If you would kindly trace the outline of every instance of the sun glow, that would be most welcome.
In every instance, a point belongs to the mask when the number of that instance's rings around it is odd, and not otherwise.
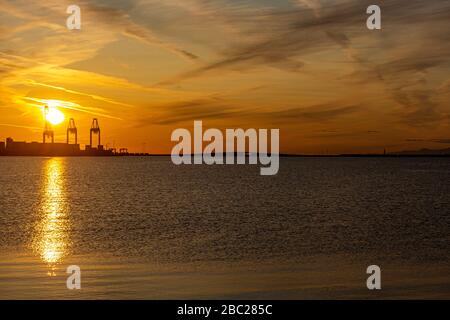
[[[49,105],[48,111],[47,112],[45,116],[47,121],[54,125],[55,125],[59,124],[63,122],[65,118],[63,113],[55,107]]]

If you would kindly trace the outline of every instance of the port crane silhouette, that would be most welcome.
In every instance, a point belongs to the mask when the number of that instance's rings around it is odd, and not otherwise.
[[[70,136],[71,134],[74,135],[75,139],[75,146],[77,143],[77,130],[74,119],[72,118],[70,118],[69,123],[67,130],[67,144],[71,143],[70,142]]]
[[[91,128],[90,131],[90,146],[92,149],[92,143],[93,135],[96,134],[97,134],[98,138],[98,146],[102,145],[101,144],[100,128],[98,123],[98,119],[96,118],[94,118],[92,122]]]
[[[51,143],[54,143],[54,132],[47,118],[49,110],[49,106],[45,106],[44,112],[45,118],[45,124],[43,134],[43,141],[44,145],[46,142],[46,138],[50,138],[51,139]]]

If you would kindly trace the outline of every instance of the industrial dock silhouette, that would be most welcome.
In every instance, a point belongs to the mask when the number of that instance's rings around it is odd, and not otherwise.
[[[168,154],[129,153],[127,148],[120,148],[120,149],[104,147],[101,143],[101,132],[98,120],[97,118],[93,118],[89,134],[90,136],[89,144],[83,150],[78,143],[78,131],[73,118],[69,119],[66,135],[66,143],[55,142],[53,129],[46,117],[45,123],[43,131],[42,142],[35,142],[15,141],[10,136],[4,141],[0,141],[0,156],[93,156],[97,157],[126,156],[172,156]],[[371,154],[304,154],[292,154],[280,153],[279,157],[323,157],[327,158],[342,157],[383,157],[387,158],[392,157],[450,157],[450,148],[444,149],[428,149],[401,151],[387,153],[385,148],[382,154],[375,153]],[[95,136],[97,141],[96,145],[93,144]],[[47,115],[48,110],[48,106],[44,110]],[[238,152],[234,152],[234,156],[238,156]],[[227,153],[223,152],[223,158]],[[245,155],[247,158],[248,154],[246,151]]]
[[[118,152],[115,148],[111,148],[105,149],[101,142],[101,132],[98,119],[94,117],[90,130],[90,144],[85,146],[84,150],[80,148],[80,144],[78,144],[78,131],[73,118],[70,118],[67,130],[67,138],[65,143],[59,143],[54,141],[54,132],[50,123],[46,119],[43,134],[42,143],[38,142],[33,142],[15,141],[11,138],[7,138],[6,142],[0,141],[0,156],[133,156],[137,155],[141,156],[149,154],[141,153],[137,154],[133,153],[129,153],[127,148],[120,148]],[[93,138],[97,137],[97,144],[93,145]],[[48,110],[46,106],[46,111]]]

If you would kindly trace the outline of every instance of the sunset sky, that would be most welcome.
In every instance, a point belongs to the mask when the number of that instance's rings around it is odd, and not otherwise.
[[[281,153],[322,153],[377,152],[409,149],[450,147],[450,0],[395,0],[391,1],[333,0],[82,0],[0,1],[0,140],[10,136],[16,140],[41,141],[43,128],[42,106],[49,100],[61,100],[59,108],[67,119],[75,118],[81,144],[88,143],[92,117],[98,118],[102,131],[102,142],[110,147],[127,147],[133,152],[169,153],[174,144],[169,138],[175,128],[192,128],[194,120],[203,120],[204,127],[231,128],[280,128]],[[366,7],[376,3],[382,8],[382,30],[368,31]],[[81,31],[68,30],[66,9],[71,3],[80,6],[82,18]],[[67,122],[55,127],[56,141],[65,141]]]

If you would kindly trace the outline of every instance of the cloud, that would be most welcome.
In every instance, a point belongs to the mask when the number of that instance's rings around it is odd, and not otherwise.
[[[332,120],[358,111],[361,107],[357,105],[352,105],[346,106],[336,107],[337,103],[329,104],[317,105],[309,107],[303,108],[293,108],[285,110],[279,111],[271,112],[267,115],[271,118],[275,120],[272,121],[286,123],[293,122],[297,122],[300,120],[311,122],[324,122]]]
[[[322,132],[313,134],[305,135],[306,138],[325,139],[345,138],[358,137],[362,137],[367,138],[367,136],[376,135],[380,133],[381,132],[373,130],[369,130],[367,131],[343,132],[331,131]]]
[[[439,143],[446,144],[450,144],[450,139],[433,139],[429,141]]]
[[[34,131],[42,131],[42,127],[28,126],[24,125],[12,124],[0,123],[0,126],[15,127],[13,128],[28,129]]]
[[[53,89],[59,90],[71,94],[88,97],[92,99],[111,104],[113,104],[126,107],[132,107],[134,106],[128,104],[113,100],[113,99],[108,98],[97,95],[71,90],[63,87],[50,85],[48,84],[40,83],[33,80],[27,80],[27,83],[34,86],[40,86]]]
[[[441,0],[425,2],[417,0],[384,1],[381,5],[383,22],[386,30],[378,33],[368,31],[365,27],[365,9],[372,2],[351,0],[339,2],[308,1],[294,1],[299,7],[290,10],[270,9],[263,11],[255,10],[247,16],[227,12],[228,21],[240,26],[239,19],[257,22],[253,26],[254,30],[249,30],[244,27],[243,35],[249,35],[249,41],[240,41],[220,52],[221,58],[158,83],[158,85],[171,85],[184,81],[201,77],[212,77],[220,75],[227,71],[239,72],[254,68],[273,67],[291,72],[306,72],[313,73],[311,64],[303,58],[318,53],[331,53],[338,46],[345,52],[354,71],[344,76],[340,75],[335,77],[356,85],[379,83],[384,87],[383,95],[401,106],[404,110],[395,113],[405,124],[418,127],[432,125],[445,119],[436,97],[446,92],[444,84],[437,90],[433,88],[423,88],[425,83],[434,76],[432,71],[450,67],[450,44],[448,33],[441,31],[447,29],[450,12],[448,2]],[[383,47],[383,53],[377,54],[372,51],[370,46]],[[415,34],[414,39],[410,38],[409,26]],[[422,88],[408,88],[419,84]],[[256,42],[251,35],[256,35]]]
[[[56,100],[58,108],[72,110],[77,111],[91,115],[104,117],[106,118],[118,120],[122,120],[121,118],[108,114],[104,109],[100,108],[86,106],[82,106],[78,104],[73,102],[60,100]],[[25,97],[21,99],[27,103],[32,106],[37,106],[41,108],[47,105],[54,100],[43,99],[34,97]],[[32,102],[31,104],[27,102]],[[36,105],[32,103],[37,103]]]
[[[152,115],[140,120],[138,124],[139,127],[157,124],[158,125],[171,125],[186,122],[191,122],[195,120],[203,120],[210,119],[221,120],[233,117],[241,117],[249,114],[250,110],[245,111],[237,106],[229,106],[226,102],[221,99],[213,98],[204,98],[179,102],[161,105],[157,107],[152,107],[153,115]]]
[[[65,25],[66,9],[73,2],[69,1],[52,0],[36,3],[21,0],[13,2],[0,0],[0,12],[25,21],[15,27],[6,29],[9,40],[24,31],[36,31],[39,27],[52,30],[42,34],[43,38],[39,34],[40,42],[35,44],[45,53],[49,50],[53,52],[57,49],[67,60],[68,55],[76,61],[87,58],[86,54],[91,55],[108,43],[116,40],[120,33],[151,45],[159,46],[188,60],[195,60],[199,57],[194,54],[173,44],[158,38],[149,28],[133,21],[132,17],[126,12],[135,6],[134,1],[129,1],[130,5],[126,10],[112,6],[106,2],[99,6],[96,1],[81,0],[76,4],[82,9],[82,31],[76,33],[77,45],[72,47],[68,51],[64,50],[72,41],[75,32],[68,32]],[[49,43],[45,46],[45,42]]]
[[[403,93],[397,92],[396,97],[397,101],[407,109],[403,114],[403,121],[413,126],[425,126],[423,125],[431,126],[442,119],[442,114],[437,111],[437,104],[433,100],[433,95],[431,91],[425,90],[414,90],[407,92]]]
[[[243,105],[230,104],[225,96],[217,98],[207,98],[185,101],[157,106],[152,107],[153,114],[140,120],[138,126],[161,125],[170,125],[191,122],[195,120],[211,120],[222,121],[228,119],[236,125],[237,123],[257,121],[260,123],[287,124],[298,123],[302,121],[310,123],[323,123],[357,112],[361,107],[357,105],[341,106],[336,107],[336,103],[317,105],[307,107],[291,108],[275,111],[261,107],[250,107]]]
[[[431,142],[443,144],[450,144],[450,139],[420,139],[414,138],[416,139],[407,139],[404,141],[411,142]]]
[[[194,60],[198,59],[198,56],[184,49],[179,48],[175,45],[159,39],[152,31],[142,25],[135,23],[127,13],[119,9],[106,6],[100,6],[90,3],[86,3],[83,7],[83,13],[88,15],[94,21],[100,21],[112,30],[120,32],[125,35],[131,37],[148,44],[162,47],[188,60]]]

